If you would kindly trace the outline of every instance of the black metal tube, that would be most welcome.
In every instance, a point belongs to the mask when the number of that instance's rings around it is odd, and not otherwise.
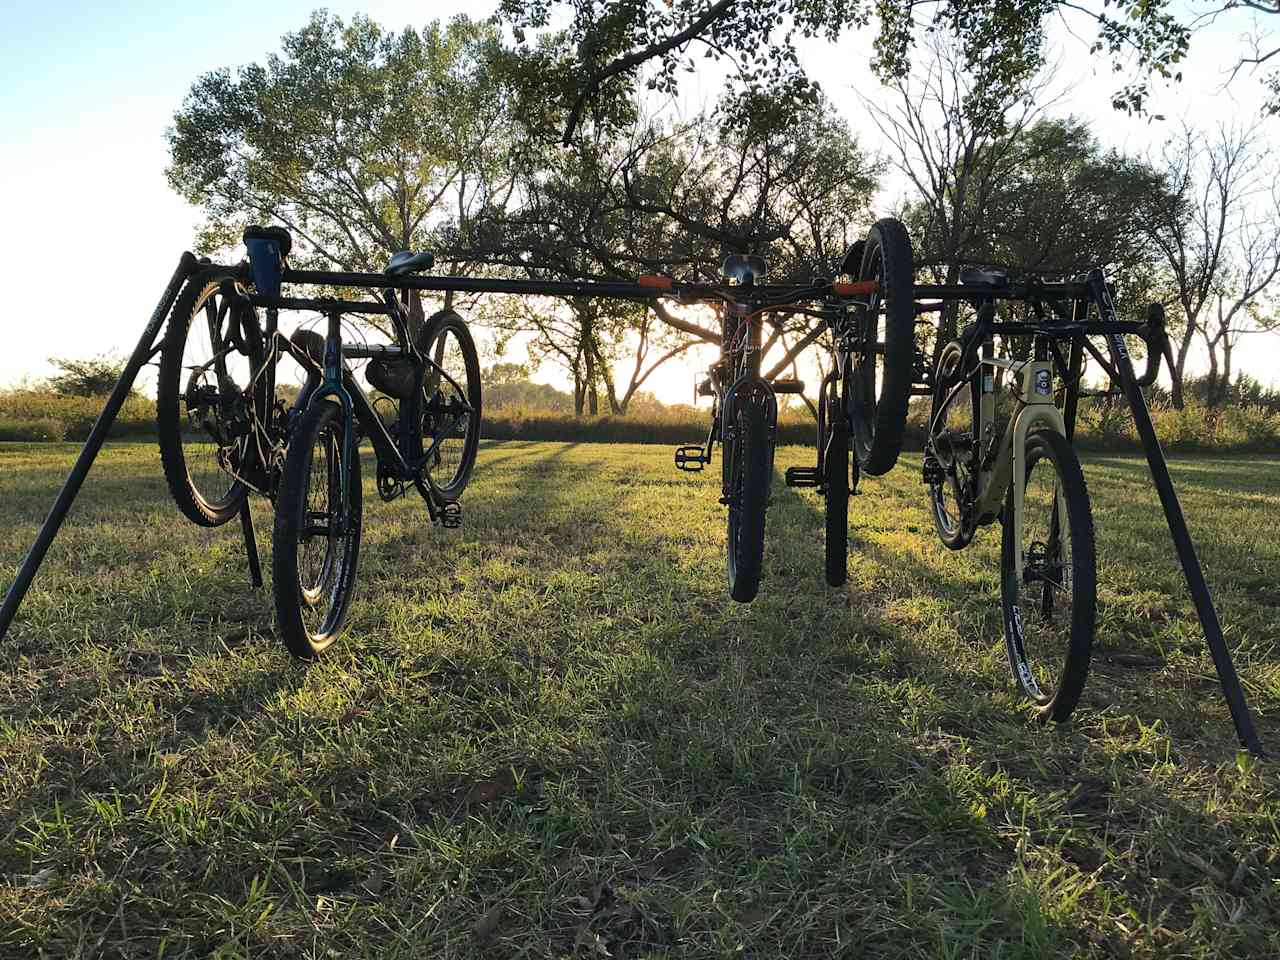
[[[126,399],[141,368],[152,355],[156,339],[183,284],[199,265],[195,256],[188,252],[183,254],[133,353],[85,442],[79,455],[6,595],[0,610],[0,638],[4,637],[49,547],[59,530],[121,407]]]
[[[1088,295],[1089,289],[1086,283],[1069,283],[1012,283],[1004,287],[992,287],[958,284],[915,284],[913,296],[915,300],[948,299],[975,300],[1027,299],[1044,300],[1074,300]]]
[[[1236,730],[1240,743],[1256,756],[1263,756],[1263,751],[1209,591],[1161,448],[1152,423],[1146,401],[1139,386],[1123,337],[1117,333],[1107,337],[1111,356],[1133,415],[1136,427],[1143,444],[1151,474],[1163,507],[1168,525]],[[1114,319],[1115,310],[1101,271],[1095,270],[1089,274],[1089,286],[1104,320]]]
[[[275,297],[249,293],[246,298],[251,305],[274,309],[301,310],[311,310],[327,313],[337,310],[343,313],[349,313],[373,315],[393,315],[393,309],[387,305],[366,301],[347,301],[330,298],[313,298]]]
[[[1077,421],[1083,361],[1083,337],[1072,340],[1065,389],[1065,399],[1063,413],[1064,424],[1068,440],[1073,440]]]
[[[464,277],[430,276],[426,275],[389,277],[383,274],[297,270],[286,270],[282,279],[283,283],[376,288],[387,288],[444,291],[506,293],[553,296],[598,296],[650,300],[665,293],[633,282],[617,281],[549,281]]]

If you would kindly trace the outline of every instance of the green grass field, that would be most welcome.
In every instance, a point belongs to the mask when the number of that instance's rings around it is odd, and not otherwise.
[[[996,531],[987,529],[970,550],[951,554],[933,538],[915,457],[851,501],[851,583],[835,591],[822,583],[821,500],[774,483],[762,596],[748,607],[728,600],[723,561],[724,520],[713,475],[679,475],[662,447],[508,443],[483,448],[460,532],[432,529],[419,502],[378,503],[366,454],[366,520],[359,589],[346,639],[309,669],[290,661],[274,635],[270,591],[249,592],[236,526],[207,532],[185,523],[169,501],[153,445],[108,446],[3,647],[0,704],[0,956],[17,957],[825,956],[1027,958],[1047,956],[1256,957],[1280,955],[1280,765],[1241,756],[1142,462],[1095,456],[1086,462],[1098,535],[1101,618],[1094,670],[1073,726],[1039,729],[1013,695],[1000,632]],[[1280,752],[1280,460],[1178,460],[1173,470],[1265,743]],[[76,451],[73,445],[0,445],[0,584],[22,558]],[[254,509],[268,567],[270,515],[260,500]],[[777,472],[810,456],[803,448],[782,448]]]

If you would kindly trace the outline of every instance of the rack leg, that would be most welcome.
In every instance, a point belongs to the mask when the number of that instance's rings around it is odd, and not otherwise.
[[[196,259],[190,252],[184,253],[146,328],[105,406],[95,423],[77,459],[7,593],[0,609],[0,638],[4,637],[49,547],[59,530],[121,407],[126,399],[141,368],[153,356],[157,338],[182,285],[198,264]]]
[[[1151,475],[1161,501],[1168,525],[1232,718],[1240,743],[1254,755],[1263,756],[1263,751],[1209,591],[1161,448],[1122,336],[1113,333],[1107,339],[1113,362],[1118,371],[1147,459]],[[1095,289],[1095,300],[1104,312],[1103,320],[1114,320],[1114,308],[1099,271],[1089,275]]]
[[[241,504],[240,517],[252,588],[257,589],[263,587],[263,582],[255,533],[248,498]]]

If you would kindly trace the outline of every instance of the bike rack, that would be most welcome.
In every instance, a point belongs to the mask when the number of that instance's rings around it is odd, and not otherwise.
[[[1264,753],[1236,671],[1161,448],[1121,332],[1106,333],[1109,352],[1136,425],[1165,517],[1240,743],[1256,756]],[[164,344],[160,332],[183,283],[201,263],[192,253],[184,253],[137,345],[0,606],[0,640],[5,636],[16,612],[68,512],[142,366],[151,360]],[[467,277],[397,276],[396,288],[443,291],[592,296],[649,301],[661,296],[671,285],[638,282],[511,280]],[[284,269],[282,282],[379,288],[386,285],[386,275]],[[256,541],[247,502],[240,515],[251,583],[256,588],[263,585]],[[1100,271],[1093,271],[1086,280],[1091,300],[1098,305],[1103,320],[1115,324],[1115,311]],[[939,285],[917,285],[915,294],[950,299],[971,299],[975,290]],[[1076,400],[1069,389],[1065,417],[1069,435],[1074,431]],[[1077,342],[1072,349],[1071,368],[1078,372],[1081,348]],[[288,298],[262,298],[279,301],[276,306],[291,306]]]
[[[1121,386],[1131,411],[1163,509],[1169,530],[1235,727],[1239,742],[1253,754],[1260,757],[1264,754],[1248,704],[1225,639],[1169,470],[1122,334],[1110,333],[1106,339],[1113,364],[1120,376]],[[1100,270],[1090,272],[1087,282],[1104,321],[1115,321],[1114,306]],[[1068,428],[1069,434],[1074,431],[1075,409],[1073,403]],[[1079,362],[1075,347],[1072,358],[1073,369]]]
[[[79,455],[51,508],[0,607],[0,640],[5,636],[12,621],[76,497],[140,371],[163,348],[163,339],[160,335],[173,304],[186,280],[202,264],[192,253],[186,252],[182,256],[139,341],[83,446]],[[247,500],[239,511],[252,587],[259,588],[263,584],[255,534]]]

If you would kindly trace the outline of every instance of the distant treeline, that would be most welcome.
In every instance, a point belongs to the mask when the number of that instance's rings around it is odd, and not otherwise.
[[[530,392],[493,390],[487,394],[482,436],[489,439],[676,444],[700,442],[706,435],[710,410],[687,405],[643,407],[627,416],[577,417],[562,405],[548,409],[521,405],[512,398],[559,393],[546,385],[530,385]],[[1158,390],[1152,400],[1153,419],[1164,449],[1176,452],[1237,452],[1280,453],[1280,393],[1241,386],[1248,400],[1228,407],[1209,407],[1200,399],[1194,382],[1185,408],[1177,411]],[[0,390],[0,441],[82,441],[88,434],[105,401],[104,397],[70,397],[39,389]],[[1076,440],[1085,449],[1120,451],[1139,449],[1128,407],[1118,398],[1082,400]],[[111,438],[149,438],[155,435],[155,401],[136,395],[127,400],[110,434]],[[805,408],[786,410],[778,427],[780,444],[814,444],[814,423]],[[905,443],[907,450],[921,450],[926,409],[919,402],[912,407]]]

